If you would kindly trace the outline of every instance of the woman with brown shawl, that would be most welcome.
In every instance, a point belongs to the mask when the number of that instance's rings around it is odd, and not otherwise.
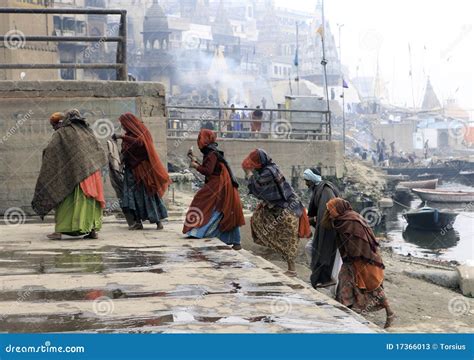
[[[162,199],[171,181],[166,168],[163,165],[155,148],[151,134],[143,122],[131,113],[125,113],[118,118],[125,132],[125,135],[114,135],[114,139],[122,139],[122,148],[121,152],[124,165],[124,184],[122,200],[122,208],[124,212],[133,216],[135,223],[128,228],[131,230],[142,230],[143,226],[142,221],[148,220],[152,223],[157,224],[157,229],[161,230],[163,227],[161,220],[168,217],[167,211]]]
[[[183,229],[183,233],[196,238],[217,237],[226,244],[232,245],[234,250],[240,250],[240,227],[245,224],[242,207],[238,191],[238,185],[226,160],[222,151],[218,150],[216,140],[216,134],[208,129],[201,129],[197,140],[198,146],[203,155],[203,161],[201,165],[191,153],[192,161],[191,166],[205,176],[205,184],[195,195],[187,213]]]
[[[299,237],[309,237],[311,232],[308,217],[305,209],[298,197],[277,166],[263,149],[255,149],[243,160],[242,167],[246,173],[246,177],[249,182],[248,187],[250,194],[261,200],[251,218],[251,226],[252,236],[256,244],[268,247],[276,251],[287,261],[288,267],[287,276],[296,276],[295,260],[297,255],[299,241]]]
[[[102,210],[105,206],[101,169],[106,163],[105,153],[94,135],[87,122],[75,108],[64,114],[55,112],[50,119],[50,123],[55,131],[43,154],[41,170],[36,185],[32,206],[35,212],[43,218],[47,214],[53,209],[55,210],[55,232],[46,236],[50,239],[60,240],[63,234],[73,236],[85,235],[85,238],[97,239],[99,231],[102,225]]]
[[[323,225],[336,231],[337,235],[336,241],[342,257],[343,264],[339,273],[339,281],[336,299],[344,305],[359,313],[375,311],[382,309],[386,310],[386,319],[385,328],[391,327],[395,315],[390,307],[383,288],[384,270],[384,265],[378,249],[379,245],[371,228],[363,217],[352,209],[351,205],[346,201],[340,198],[334,198],[327,203],[327,211],[323,220]]]

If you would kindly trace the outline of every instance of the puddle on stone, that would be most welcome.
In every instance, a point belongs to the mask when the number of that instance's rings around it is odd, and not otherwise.
[[[18,333],[33,332],[37,333],[58,332],[97,331],[101,330],[109,332],[132,328],[137,328],[149,326],[161,326],[169,324],[173,322],[173,315],[169,314],[151,317],[131,317],[121,318],[99,317],[91,317],[90,313],[77,312],[72,314],[42,315],[12,315],[4,317],[0,329],[1,331],[11,333]]]
[[[137,269],[141,268],[156,271],[153,267],[162,264],[165,258],[162,252],[158,251],[146,251],[131,248],[109,247],[104,247],[97,250],[52,250],[47,254],[41,251],[36,252],[30,249],[26,254],[22,251],[6,251],[0,252],[0,268],[10,268],[23,269],[32,274],[55,273],[92,273],[115,272],[132,269],[132,271],[142,271]],[[0,275],[9,275],[9,273],[5,272]],[[9,260],[5,263],[1,260]]]
[[[208,246],[200,248],[190,248],[182,253],[169,253],[159,250],[160,246],[148,246],[136,248],[106,246],[96,249],[67,250],[61,249],[53,249],[46,252],[42,250],[14,251],[0,251],[0,275],[11,275],[10,269],[20,270],[22,274],[75,273],[106,273],[130,271],[135,272],[149,272],[159,274],[165,272],[161,267],[164,263],[183,262],[209,262],[211,266],[217,269],[228,268],[247,268],[252,266],[236,261],[219,261],[219,256],[212,256],[216,251],[232,249],[227,246]]]

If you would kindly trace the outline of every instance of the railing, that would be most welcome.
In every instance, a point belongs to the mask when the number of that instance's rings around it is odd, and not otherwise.
[[[329,111],[307,110],[270,109],[192,106],[177,106],[167,105],[168,137],[177,138],[197,136],[201,128],[208,128],[216,131],[219,138],[252,139],[259,138],[264,139],[331,140],[331,123]],[[261,111],[263,115],[260,119],[253,116],[254,111]]]
[[[116,58],[116,63],[70,63],[48,64],[35,64],[31,63],[21,64],[0,64],[0,69],[66,69],[70,68],[79,69],[116,69],[116,79],[126,81],[128,76],[127,63],[127,18],[126,20],[127,11],[119,9],[58,9],[48,8],[44,9],[14,8],[0,8],[0,14],[71,14],[100,15],[120,15],[119,36],[33,36],[21,34],[21,41],[26,42],[30,41],[35,42],[114,42],[118,43]],[[10,36],[4,35],[0,37],[0,45],[10,40]]]

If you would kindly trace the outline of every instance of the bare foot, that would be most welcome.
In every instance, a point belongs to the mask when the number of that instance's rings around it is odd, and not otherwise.
[[[336,285],[336,281],[332,280],[331,281],[324,283],[319,283],[315,286],[318,288],[323,288],[331,286]]]
[[[157,230],[162,230],[163,228],[163,224],[160,222],[158,222],[157,225]]]
[[[97,239],[99,238],[98,233],[98,232],[94,230],[93,229],[90,233],[83,237],[83,239]]]
[[[393,325],[394,319],[395,321],[396,316],[394,312],[387,314],[386,322],[384,326],[385,329],[389,328]]]
[[[47,237],[48,239],[57,240],[61,240],[62,238],[62,234],[57,232],[53,232],[55,233],[48,234]]]
[[[297,272],[293,270],[287,270],[284,274],[289,277],[295,277],[297,276]]]
[[[143,230],[143,224],[141,223],[137,223],[133,224],[133,225],[129,227],[129,230]]]

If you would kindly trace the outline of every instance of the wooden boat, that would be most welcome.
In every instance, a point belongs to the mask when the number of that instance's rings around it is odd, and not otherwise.
[[[403,181],[399,183],[399,186],[405,187],[409,189],[417,188],[426,189],[436,189],[438,183],[438,179],[432,179],[430,180],[425,180],[407,181]]]
[[[417,179],[420,180],[426,180],[437,179],[442,177],[442,175],[437,173],[424,173],[416,176]]]
[[[419,196],[422,200],[427,201],[445,203],[468,203],[474,201],[474,192],[462,191],[441,190],[437,190],[425,189],[413,188],[412,192]]]
[[[403,213],[403,216],[408,223],[412,228],[423,230],[440,230],[444,229],[446,232],[453,229],[453,225],[455,220],[458,213],[447,210],[439,210],[435,208],[428,207],[424,207],[419,209],[414,209]]]
[[[409,180],[409,176],[407,175],[398,174],[392,175],[388,175],[388,174],[383,177],[385,177],[387,181],[392,182],[405,180]]]

